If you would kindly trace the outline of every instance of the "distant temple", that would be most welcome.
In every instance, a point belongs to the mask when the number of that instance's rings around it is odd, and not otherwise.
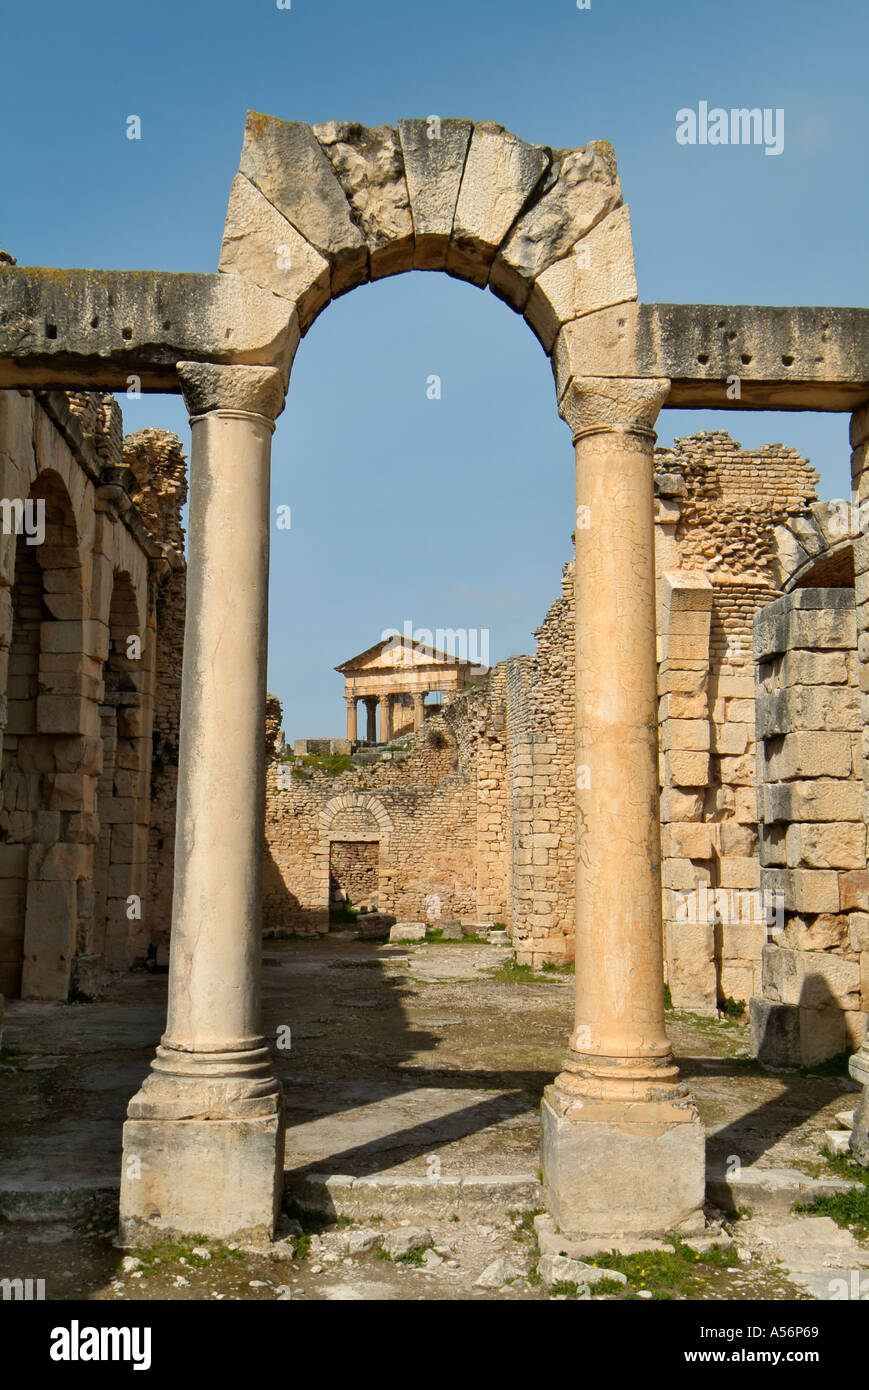
[[[364,742],[385,744],[398,735],[417,730],[434,708],[425,706],[427,694],[438,692],[452,697],[485,678],[489,668],[405,636],[395,635],[381,641],[335,668],[345,679],[345,698],[347,702],[347,738],[353,743],[359,742],[358,703],[364,701],[367,716]]]

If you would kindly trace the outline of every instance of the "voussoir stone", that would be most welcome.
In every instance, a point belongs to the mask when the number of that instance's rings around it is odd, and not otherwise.
[[[482,286],[486,284],[496,251],[549,168],[551,152],[542,146],[528,144],[496,124],[487,122],[475,125],[469,147],[457,203],[450,246],[447,255],[446,268],[448,272]]]
[[[403,151],[405,172],[415,236],[413,266],[417,269],[444,269],[473,123],[469,120],[431,118],[427,120],[400,120],[398,126]]]
[[[397,131],[389,126],[368,127],[349,122],[332,122],[312,128],[345,192],[345,194],[369,245],[372,280],[411,269],[413,264],[413,227],[401,145]]]
[[[243,174],[238,174],[233,182],[227,213],[219,265],[220,271],[238,274],[258,285],[294,302],[297,308],[301,330],[305,331],[330,298],[330,264]]]
[[[249,111],[239,169],[316,249],[329,258],[332,268],[332,295],[342,293],[368,278],[368,249],[363,235],[353,219],[346,196],[320,144],[309,125],[303,122],[285,122],[270,116]]]
[[[637,291],[629,212],[625,205],[612,212],[577,243],[570,254],[554,262],[539,276],[531,289],[524,316],[547,352],[551,351],[557,335],[564,324],[583,315],[608,306],[636,299]],[[495,271],[500,261],[493,268],[492,284],[494,288]]]
[[[542,194],[516,224],[499,253],[490,278],[491,288],[520,311],[524,308],[534,279],[555,262],[568,254],[574,245],[622,202],[622,194],[612,147],[606,142],[594,142],[585,147],[558,152]]]

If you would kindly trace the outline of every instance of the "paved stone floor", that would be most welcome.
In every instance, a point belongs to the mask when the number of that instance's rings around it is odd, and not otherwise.
[[[181,1247],[144,1253],[142,1266],[122,1272],[110,1239],[124,1108],[146,1071],[164,1020],[166,976],[132,974],[113,978],[98,1002],[71,1005],[13,1002],[9,1005],[0,1083],[0,1218],[0,1276],[17,1268],[46,1280],[52,1297],[202,1297],[427,1298],[538,1298],[550,1296],[534,1279],[534,1244],[528,1218],[497,1197],[461,1216],[369,1200],[369,1211],[324,1230],[308,1212],[301,1258],[278,1265],[259,1253],[212,1249],[197,1257]],[[537,1109],[543,1087],[559,1069],[570,1026],[573,980],[557,973],[527,981],[509,978],[507,949],[463,943],[381,945],[333,935],[327,939],[268,941],[264,951],[264,1025],[269,1038],[291,1043],[273,1054],[288,1097],[287,1178],[291,1192],[303,1192],[312,1173],[420,1180],[466,1177],[534,1180],[539,1166]],[[812,1176],[823,1172],[821,1148],[838,1112],[854,1107],[854,1085],[845,1077],[765,1074],[749,1058],[746,1029],[677,1015],[669,1021],[674,1045],[707,1127],[710,1171],[796,1170]],[[734,1230],[741,1259],[736,1269],[708,1269],[708,1284],[680,1297],[818,1297],[818,1268],[869,1265],[869,1257],[847,1232],[811,1228],[818,1250],[801,1283],[781,1253],[797,1246],[789,1200],[775,1199]],[[383,1259],[379,1237],[402,1224],[425,1227],[435,1252],[406,1262]],[[485,1267],[504,1258],[515,1272],[495,1271],[493,1287],[474,1286]]]

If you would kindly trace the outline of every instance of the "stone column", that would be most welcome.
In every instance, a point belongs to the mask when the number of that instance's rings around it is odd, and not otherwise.
[[[392,734],[392,698],[391,694],[387,694],[380,697],[380,742],[386,744],[391,740]]]
[[[378,702],[376,697],[365,697],[364,704],[365,702],[367,719],[366,724],[366,738],[369,743],[377,743],[377,704]]]
[[[869,532],[861,524],[853,541],[857,637],[863,724],[863,827],[869,825],[869,738],[865,732],[869,723]],[[850,434],[852,449],[852,490],[858,518],[869,512],[869,406],[865,406],[852,416]],[[869,1034],[862,1047],[850,1060],[849,1067],[851,1077],[863,1087],[855,1112],[850,1148],[861,1164],[869,1165]],[[861,973],[861,1008],[869,1009],[869,919],[864,911],[850,917],[852,947],[860,951]],[[869,908],[869,901],[864,901],[863,906]]]
[[[412,697],[413,701],[413,726],[414,730],[420,729],[424,722],[424,718],[425,692],[419,693],[414,692]]]
[[[124,1129],[120,1221],[121,1239],[128,1244],[167,1231],[205,1234],[216,1238],[272,1236],[282,1190],[283,1098],[260,1027],[261,882],[265,775],[263,730],[266,670],[270,444],[276,416],[283,407],[283,382],[277,369],[179,363],[178,374],[192,424],[187,610],[183,666],[174,890],[167,1025],[148,1076],[130,1104]]]
[[[348,694],[345,698],[347,703],[347,739],[354,743],[357,741],[357,696]]]
[[[564,1235],[611,1237],[701,1226],[704,1191],[704,1136],[694,1104],[679,1077],[665,1029],[659,823],[653,500],[654,422],[669,389],[667,380],[572,379],[559,410],[573,430],[576,453],[576,983],[575,1024],[562,1074],[546,1089],[542,1109],[544,1182],[548,1207]]]

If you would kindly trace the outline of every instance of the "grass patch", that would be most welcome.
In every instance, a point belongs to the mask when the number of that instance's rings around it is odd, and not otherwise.
[[[541,972],[548,974],[554,974],[564,976],[575,975],[575,963],[571,962],[561,965],[551,962],[546,962],[541,967]]]
[[[517,984],[528,983],[532,984],[541,983],[552,983],[554,973],[571,973],[572,968],[562,967],[554,967],[546,973],[539,973],[532,966],[512,960],[493,968],[488,972],[491,978],[499,982]],[[541,969],[546,970],[546,966]]]
[[[673,1005],[671,989],[668,983],[665,983],[664,988],[664,998],[665,1010],[669,1011],[673,1011]]]
[[[308,778],[315,772],[319,772],[327,776],[336,776],[352,770],[355,765],[351,754],[311,754],[294,758],[291,775],[295,778],[301,780]]]
[[[822,1152],[830,1172],[837,1176],[862,1185],[849,1192],[818,1197],[811,1202],[795,1204],[793,1211],[804,1214],[828,1216],[841,1227],[850,1228],[859,1239],[869,1239],[869,1169],[844,1155],[835,1155],[827,1147]]]
[[[739,1021],[743,1019],[746,1009],[746,1000],[735,1000],[730,996],[726,996],[718,1005],[719,1011],[725,1018]]]
[[[217,1263],[231,1261],[244,1262],[245,1254],[240,1250],[234,1250],[225,1245],[213,1246],[207,1236],[191,1236],[182,1241],[165,1241],[146,1246],[136,1246],[130,1253],[142,1262],[144,1274],[153,1273],[158,1265],[181,1263],[188,1269],[205,1268]],[[210,1259],[194,1253],[194,1248],[206,1247],[210,1254]]]
[[[714,1247],[708,1252],[701,1254],[692,1250],[677,1236],[669,1239],[674,1248],[673,1252],[651,1250],[628,1256],[614,1252],[601,1252],[585,1262],[598,1268],[611,1269],[625,1275],[628,1285],[618,1285],[618,1292],[622,1298],[635,1296],[641,1291],[651,1292],[653,1298],[687,1297],[693,1294],[702,1294],[709,1280],[705,1273],[721,1269],[730,1269],[739,1265],[736,1250]],[[617,1292],[597,1284],[593,1292]],[[606,1281],[608,1285],[616,1281]]]
[[[396,1257],[395,1263],[400,1264],[410,1265],[418,1268],[423,1266],[424,1262],[424,1254],[427,1246],[421,1245],[415,1247],[401,1255]]]

